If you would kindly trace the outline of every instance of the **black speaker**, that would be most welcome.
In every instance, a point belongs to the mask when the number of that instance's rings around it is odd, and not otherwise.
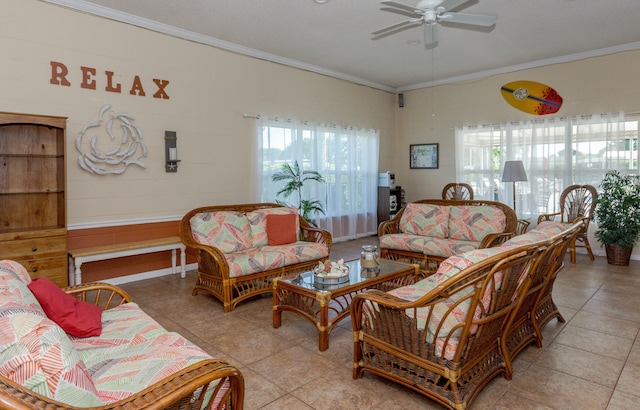
[[[404,107],[404,98],[403,93],[399,93],[398,96],[398,103],[400,108]]]

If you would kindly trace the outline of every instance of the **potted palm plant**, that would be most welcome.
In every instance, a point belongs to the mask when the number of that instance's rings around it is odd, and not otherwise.
[[[632,252],[632,248],[640,236],[640,175],[623,175],[618,171],[613,170],[607,172],[600,186],[601,192],[596,201],[595,219],[598,225],[595,235],[596,239],[605,246],[608,264],[627,266]]]
[[[324,185],[325,181],[321,174],[316,171],[308,170],[301,170],[296,159],[292,164],[286,163],[281,166],[281,171],[272,175],[272,181],[276,182],[281,181],[285,181],[284,187],[276,193],[276,196],[282,195],[285,199],[294,193],[297,197],[297,206],[301,215],[312,225],[317,226],[313,221],[313,216],[318,213],[325,214],[323,205],[319,200],[303,199],[302,190],[306,182],[313,181]],[[280,205],[288,205],[284,201],[276,200]]]

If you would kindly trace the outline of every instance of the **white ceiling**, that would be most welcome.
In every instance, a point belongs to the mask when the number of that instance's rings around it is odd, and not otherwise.
[[[474,29],[467,26],[440,25],[438,46],[428,49],[422,43],[423,27],[413,27],[379,39],[372,39],[371,31],[408,19],[405,15],[384,11],[385,6],[374,0],[329,0],[323,4],[310,0],[44,0],[57,4],[246,54],[326,74],[389,91],[404,91],[454,81],[483,77],[488,75],[640,48],[640,0],[470,0],[470,6],[459,8],[462,12],[497,16],[497,23],[490,29]],[[418,0],[397,0],[413,6]],[[421,41],[418,45],[408,44],[413,40]]]

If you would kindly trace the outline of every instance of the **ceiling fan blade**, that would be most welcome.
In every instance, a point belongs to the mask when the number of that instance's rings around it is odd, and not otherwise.
[[[416,7],[407,5],[394,1],[383,1],[380,3],[391,7],[393,7],[398,8],[413,13],[417,13],[417,11],[419,11]]]
[[[437,23],[433,23],[425,24],[424,27],[424,40],[425,46],[436,43],[438,41],[437,34]]]
[[[421,23],[421,19],[417,18],[413,18],[385,27],[380,29],[373,32],[372,33],[373,36],[377,36],[380,35],[399,29],[413,25]]]
[[[440,16],[441,21],[446,22],[465,24],[483,26],[489,27],[496,23],[497,17],[465,13],[447,13]]]
[[[439,8],[443,8],[445,12],[458,7],[459,6],[472,0],[445,0],[437,7]]]

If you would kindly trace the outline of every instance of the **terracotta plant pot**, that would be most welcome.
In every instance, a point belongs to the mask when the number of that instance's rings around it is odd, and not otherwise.
[[[610,264],[620,266],[628,266],[629,264],[632,251],[633,248],[627,248],[619,246],[615,244],[610,244],[605,247],[606,251],[607,261]]]

